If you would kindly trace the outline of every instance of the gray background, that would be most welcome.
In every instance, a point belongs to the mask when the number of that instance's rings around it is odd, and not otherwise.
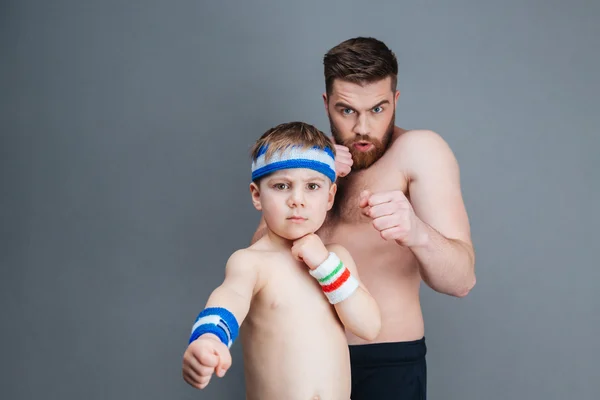
[[[431,399],[598,399],[599,383],[598,260],[598,170],[600,2],[594,1],[421,1],[255,2],[162,1],[4,1],[0,3],[0,108],[1,154],[0,241],[2,325],[0,336],[0,399],[243,399],[240,343],[233,348],[234,365],[225,379],[215,379],[205,392],[190,388],[181,377],[181,359],[193,321],[212,289],[222,281],[224,262],[233,251],[247,245],[260,217],[250,204],[248,148],[269,127],[291,120],[303,120],[329,131],[320,96],[324,88],[321,59],[326,50],[350,36],[369,35],[383,39],[397,54],[400,66],[397,120],[402,127],[434,129],[445,137],[458,157],[477,253],[477,286],[466,299],[454,299],[423,287]]]

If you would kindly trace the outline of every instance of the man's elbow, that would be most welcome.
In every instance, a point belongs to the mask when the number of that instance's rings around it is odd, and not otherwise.
[[[474,287],[476,283],[475,268],[475,255],[473,247],[469,245],[467,246],[468,260],[468,275],[461,286],[453,294],[455,297],[462,298],[466,297]]]
[[[476,283],[476,278],[474,274],[470,280],[469,280],[465,286],[459,288],[453,293],[451,294],[455,296],[455,297],[462,298],[466,297],[474,287]]]

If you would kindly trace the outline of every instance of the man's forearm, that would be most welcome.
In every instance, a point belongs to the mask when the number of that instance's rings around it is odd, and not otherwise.
[[[459,240],[448,239],[424,222],[420,221],[419,227],[421,239],[417,245],[410,247],[420,264],[420,270],[422,278],[430,287],[438,292],[458,297],[465,297],[473,287],[476,281],[474,269],[475,256],[472,246]]]

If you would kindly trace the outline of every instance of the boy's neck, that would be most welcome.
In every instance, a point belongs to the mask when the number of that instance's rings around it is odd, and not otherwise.
[[[282,237],[278,235],[272,231],[267,227],[267,233],[266,235],[268,238],[271,246],[275,249],[287,250],[291,250],[293,243],[293,241]]]

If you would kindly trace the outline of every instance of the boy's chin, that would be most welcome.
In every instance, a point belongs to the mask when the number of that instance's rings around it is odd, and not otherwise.
[[[286,232],[283,233],[278,236],[280,236],[288,240],[293,241],[297,240],[305,236],[310,234],[314,234],[317,230],[307,229],[305,230],[299,230],[291,232],[290,231]]]

